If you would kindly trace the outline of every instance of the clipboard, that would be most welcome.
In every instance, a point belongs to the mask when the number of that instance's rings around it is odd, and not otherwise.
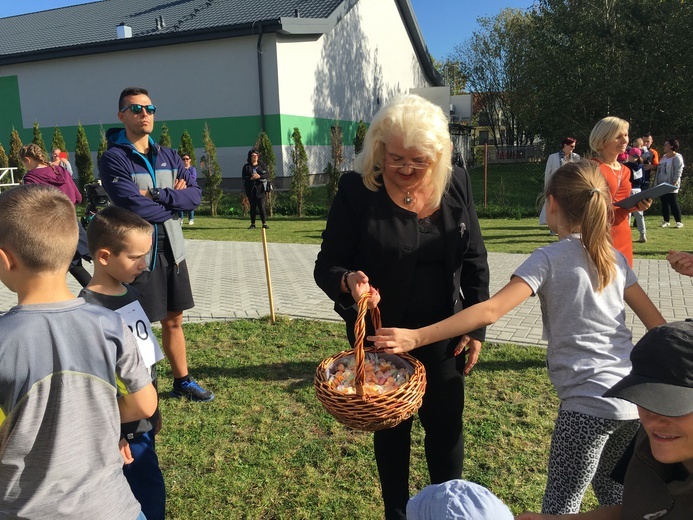
[[[658,198],[665,194],[670,193],[677,189],[674,185],[667,183],[662,183],[658,185],[647,189],[623,199],[619,201],[614,202],[614,205],[622,208],[629,209],[636,206],[641,201],[650,198]]]

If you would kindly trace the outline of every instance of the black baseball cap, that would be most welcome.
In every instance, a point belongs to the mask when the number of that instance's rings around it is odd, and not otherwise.
[[[635,346],[630,357],[632,364],[632,372],[604,394],[605,397],[617,397],[631,402],[659,415],[677,417],[693,413],[693,320],[666,324],[649,330]]]

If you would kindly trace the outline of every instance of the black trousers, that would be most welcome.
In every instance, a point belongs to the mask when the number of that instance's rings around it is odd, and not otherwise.
[[[430,479],[433,484],[461,478],[464,458],[463,423],[464,395],[463,356],[456,358],[451,356],[458,339],[440,342],[417,349],[411,353],[424,364],[426,369],[427,385],[422,405],[418,414],[425,432],[425,453]],[[392,428],[374,432],[374,444],[375,456],[380,478],[386,519],[406,519],[406,505],[409,499],[409,473],[412,418]]]
[[[662,206],[662,216],[664,222],[669,222],[670,216],[670,212],[673,213],[676,222],[681,222],[681,212],[677,197],[678,193],[667,193],[669,194],[662,195],[660,199]]]
[[[259,208],[260,217],[263,225],[266,223],[266,219],[265,198],[264,194],[260,197],[257,196],[256,190],[254,188],[245,191],[248,198],[250,205],[250,210],[251,224],[255,224],[257,212]]]

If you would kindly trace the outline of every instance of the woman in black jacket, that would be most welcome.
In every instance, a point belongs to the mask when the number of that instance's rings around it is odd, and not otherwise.
[[[269,175],[264,166],[259,161],[259,152],[255,149],[251,149],[248,153],[247,162],[243,167],[242,172],[242,176],[245,192],[250,204],[250,210],[251,224],[248,229],[254,229],[255,225],[256,215],[258,207],[263,228],[267,229],[266,218],[264,183],[262,181],[268,179]]]
[[[489,280],[487,258],[472,197],[469,174],[464,169],[451,166],[451,144],[447,119],[441,109],[416,95],[405,95],[377,113],[365,137],[363,150],[354,161],[355,171],[343,175],[329,214],[314,272],[315,281],[335,303],[335,309],[345,320],[349,339],[353,346],[356,315],[354,304],[363,292],[377,287],[381,299],[379,305],[383,325],[413,328],[429,324],[488,298]],[[413,352],[426,368],[427,386],[419,416],[426,433],[425,448],[431,484],[461,478],[463,461],[462,417],[464,402],[464,377],[476,363],[485,333],[483,329],[462,337],[427,345]],[[403,519],[409,497],[409,462],[412,418],[394,427],[374,432],[374,447],[387,519]],[[466,356],[454,357],[454,350],[459,343],[467,346]]]

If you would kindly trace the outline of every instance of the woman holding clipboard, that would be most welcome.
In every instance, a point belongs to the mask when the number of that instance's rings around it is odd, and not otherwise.
[[[618,201],[629,196],[631,191],[630,170],[616,160],[619,154],[625,153],[629,140],[629,122],[616,117],[610,116],[602,119],[595,125],[590,134],[589,143],[592,150],[597,154],[594,160],[599,163],[599,168],[608,185],[612,201]],[[650,208],[651,198],[639,202],[634,208],[623,208],[613,205],[613,218],[611,230],[611,236],[614,247],[624,255],[632,268],[633,262],[632,237],[629,222],[629,216],[632,211],[644,211]]]

